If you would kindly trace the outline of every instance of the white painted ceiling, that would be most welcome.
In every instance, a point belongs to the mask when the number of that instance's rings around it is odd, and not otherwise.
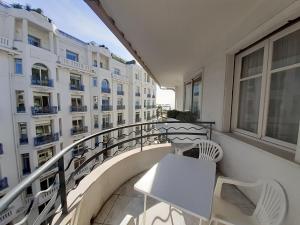
[[[100,0],[105,10],[114,20],[117,27],[125,34],[125,38],[129,41],[162,86],[173,86],[182,81],[182,76],[193,72],[205,65],[215,56],[223,52],[248,35],[254,30],[294,2],[296,0]]]

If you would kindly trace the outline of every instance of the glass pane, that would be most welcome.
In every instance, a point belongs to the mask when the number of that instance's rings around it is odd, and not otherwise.
[[[185,87],[185,95],[184,108],[185,106],[184,110],[189,111],[191,110],[191,99],[192,89],[192,85],[190,84],[186,84]]]
[[[300,30],[298,30],[274,42],[273,48],[272,69],[280,68],[286,66],[294,64],[300,62]]]
[[[238,122],[237,127],[241,129],[255,133],[257,133],[258,124],[259,110],[260,101],[261,87],[261,77],[256,77],[258,78],[248,79],[250,80],[241,81],[240,86],[239,108],[238,111]]]
[[[256,75],[261,73],[263,68],[263,59],[264,49],[262,48],[242,58],[242,59],[241,78],[250,77],[248,76]]]
[[[295,144],[297,143],[300,115],[300,68],[292,69],[272,74],[271,77],[270,94],[270,98],[268,116],[266,134],[266,136],[270,137],[291,143]]]
[[[200,98],[201,88],[201,82],[199,81],[197,82],[195,82],[193,88],[193,97],[192,108],[192,112],[196,114],[198,119],[200,117],[200,113],[201,109],[200,110],[201,103],[200,105],[201,96]]]

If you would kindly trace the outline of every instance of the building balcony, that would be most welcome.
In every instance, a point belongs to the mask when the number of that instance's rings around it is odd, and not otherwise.
[[[103,123],[102,125],[102,129],[105,130],[105,129],[109,129],[113,128],[113,123]]]
[[[24,134],[20,135],[19,141],[20,145],[23,145],[28,144],[28,138],[27,134]]]
[[[125,105],[117,105],[117,110],[124,110],[125,109]]]
[[[84,91],[85,90],[84,85],[80,84],[81,85],[76,85],[70,84],[70,90],[77,91]]]
[[[136,123],[141,122],[141,118],[139,117],[137,118],[136,116],[135,121]]]
[[[17,106],[17,113],[25,113],[26,111],[26,109],[24,105],[19,105],[21,106]]]
[[[118,120],[117,123],[117,125],[121,125],[125,124],[125,120]]]
[[[11,44],[8,38],[1,36],[0,37],[0,46],[3,47],[7,48],[11,48]]]
[[[117,93],[117,95],[122,95],[123,96],[124,95],[124,91],[118,90]]]
[[[95,72],[92,66],[75,61],[68,59],[64,57],[59,56],[58,59],[57,63],[61,65],[70,69],[80,70],[79,71],[90,73],[94,73]]]
[[[151,98],[151,94],[147,94],[147,98]]]
[[[137,97],[140,97],[140,93],[135,93],[136,98]]]
[[[141,105],[135,105],[135,109],[141,109]]]
[[[111,89],[106,87],[101,87],[101,92],[104,93],[111,93]]]
[[[31,84],[33,85],[42,86],[49,87],[53,87],[54,85],[53,81],[52,79],[42,80],[32,79],[34,78],[31,79]]]
[[[70,112],[87,112],[87,106],[83,105],[81,106],[70,106]]]
[[[8,178],[6,177],[4,177],[0,179],[0,191],[2,191],[7,188],[9,187],[8,182]]]
[[[33,116],[46,115],[53,114],[57,114],[58,110],[57,111],[57,106],[47,106],[43,107],[39,106],[34,106],[32,107],[31,108],[32,114]]]
[[[113,110],[113,106],[111,105],[102,105],[101,107],[102,111],[112,111]]]
[[[55,134],[50,134],[38,136],[34,138],[34,146],[38,146],[50,143],[55,142],[59,140],[59,133],[53,133]]]
[[[71,128],[71,135],[75,135],[85,133],[89,132],[88,131],[88,127],[87,126],[84,126],[80,127],[75,127]]]

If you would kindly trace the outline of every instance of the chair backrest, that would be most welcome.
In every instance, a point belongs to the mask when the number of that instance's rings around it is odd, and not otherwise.
[[[208,160],[210,160],[216,162],[220,161],[223,157],[223,151],[221,147],[216,143],[212,141],[208,140],[201,140],[198,145],[199,147],[199,159]]]
[[[259,224],[264,225],[280,225],[282,222],[286,214],[287,208],[287,201],[286,196],[284,190],[280,184],[274,180],[263,180],[262,183],[262,192],[257,204],[256,208],[253,214],[253,216],[257,221]]]

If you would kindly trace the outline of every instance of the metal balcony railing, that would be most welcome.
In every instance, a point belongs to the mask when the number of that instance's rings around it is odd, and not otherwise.
[[[111,89],[107,87],[101,87],[101,92],[104,93],[111,93]]]
[[[135,105],[135,109],[141,109],[141,105]]]
[[[124,91],[118,90],[117,93],[117,95],[122,95],[123,96],[124,95]]]
[[[31,108],[32,114],[33,116],[40,115],[55,114],[57,114],[58,110],[57,111],[57,106],[44,106],[46,107],[40,106],[32,106]]]
[[[112,111],[113,107],[112,105],[102,105],[101,107],[102,111]]]
[[[11,188],[0,200],[0,216],[5,214],[7,209],[15,206],[14,203],[17,198],[21,197],[28,187],[40,181],[41,177],[53,167],[57,167],[57,178],[55,184],[47,189],[46,194],[49,198],[42,203],[48,208],[53,208],[54,210],[47,211],[44,215],[41,211],[39,215],[31,211],[31,207],[34,202],[43,192],[35,193],[29,204],[24,205],[19,210],[25,213],[19,218],[22,219],[22,223],[39,224],[44,222],[53,215],[54,212],[60,208],[62,216],[67,215],[69,211],[67,197],[71,190],[76,189],[75,178],[78,179],[78,174],[80,174],[81,183],[85,181],[81,179],[89,173],[79,173],[83,170],[90,172],[98,166],[92,163],[101,157],[109,161],[108,155],[112,157],[135,148],[132,143],[140,147],[141,152],[145,145],[170,142],[177,139],[184,140],[188,140],[192,142],[202,139],[204,135],[207,139],[211,139],[211,134],[213,122],[194,122],[193,124],[179,121],[158,121],[160,122],[141,123],[123,126],[102,131],[88,136],[68,146],[61,150],[54,156],[30,174],[18,184]],[[104,141],[97,141],[94,146],[86,149],[88,151],[81,153],[85,160],[77,168],[73,170],[73,166],[74,157],[69,158],[75,147],[90,144],[92,140],[106,140]],[[124,133],[125,139],[111,136],[118,133],[122,128],[122,131],[127,129],[128,133]],[[0,190],[8,186],[7,177],[0,180]],[[121,149],[111,154],[107,153],[121,145],[125,146]],[[137,128],[142,135],[136,135],[132,137],[133,130],[137,131]],[[150,127],[154,132],[144,132],[145,128]],[[10,223],[15,224],[19,222],[17,217],[16,221],[8,221],[5,223]],[[103,149],[96,149],[99,151],[93,151],[102,144]],[[108,127],[112,127],[112,124],[107,123]],[[50,138],[58,140],[58,133],[56,138]],[[47,138],[43,138],[43,142],[44,140],[50,140]],[[91,151],[94,154],[86,154]],[[68,163],[64,162],[68,159]],[[57,191],[57,195],[53,195]]]
[[[28,138],[27,134],[21,134],[19,140],[20,145],[28,144]]]
[[[54,86],[53,81],[52,79],[39,80],[37,79],[32,78],[31,80],[31,84],[34,85],[41,86],[52,87]]]
[[[75,135],[84,133],[88,132],[88,127],[86,126],[82,126],[80,127],[75,127],[71,128],[71,135]]]
[[[72,155],[73,157],[82,155],[83,154],[88,151],[87,146],[81,146],[83,147],[78,147],[80,148],[75,149],[72,151]]]
[[[140,95],[139,91],[138,93],[135,93],[135,96],[139,97]]]
[[[46,144],[58,141],[59,139],[59,133],[52,133],[54,134],[50,134],[38,136],[34,138],[34,146],[37,146]]]
[[[84,85],[81,84],[79,85],[70,84],[70,90],[80,91],[84,91],[85,89],[84,90]]]
[[[9,184],[8,186],[8,178],[6,177],[4,177],[0,179],[0,191],[4,190],[4,189],[8,188]]]
[[[24,105],[20,105],[18,106],[17,107],[17,113],[25,113],[26,111],[26,109]]]
[[[118,120],[117,123],[117,125],[121,125],[125,124],[125,120]]]
[[[117,105],[117,110],[124,110],[125,109],[125,105]]]
[[[80,106],[80,105],[76,106],[70,106],[70,112],[87,112],[87,106],[83,105]]]

